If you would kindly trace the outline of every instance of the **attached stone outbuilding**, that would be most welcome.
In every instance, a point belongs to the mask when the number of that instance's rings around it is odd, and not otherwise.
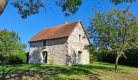
[[[89,64],[89,52],[87,48],[86,48],[90,43],[89,39],[86,37],[86,33],[81,21],[79,21],[81,20],[70,23],[65,22],[63,25],[58,26],[46,29],[44,29],[41,31],[29,41],[30,45],[29,58],[29,63],[37,64],[40,63],[45,64],[49,64],[49,59],[55,59],[55,60],[54,64],[63,65],[69,65],[69,66],[81,64]]]

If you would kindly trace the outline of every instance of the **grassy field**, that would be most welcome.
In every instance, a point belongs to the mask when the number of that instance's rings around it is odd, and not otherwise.
[[[87,65],[71,66],[64,66],[56,65],[38,64],[24,64],[14,65],[0,66],[0,80],[9,79],[14,80],[18,79],[19,80],[38,80],[36,79],[43,80],[52,80],[50,79],[57,80],[67,80],[72,79],[93,80],[138,80],[138,68],[131,67],[120,65],[118,66],[119,70],[119,72],[118,73],[114,72],[114,64],[106,63],[104,63],[100,64],[99,62],[95,62],[95,63]]]

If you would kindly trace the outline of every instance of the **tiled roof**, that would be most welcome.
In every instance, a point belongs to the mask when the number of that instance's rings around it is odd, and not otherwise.
[[[38,41],[50,39],[54,39],[59,38],[68,37],[71,33],[77,24],[79,22],[81,22],[79,21],[81,20],[70,23],[65,23],[62,25],[50,28],[46,29],[44,29],[41,31],[28,42],[31,42]]]

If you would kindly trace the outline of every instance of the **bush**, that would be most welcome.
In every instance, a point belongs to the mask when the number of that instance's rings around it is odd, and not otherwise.
[[[97,61],[97,56],[93,55],[95,54],[90,54],[90,63],[95,63],[93,62]]]
[[[105,57],[106,53],[105,51],[96,51],[94,52],[93,50],[93,53],[90,53],[90,63],[92,63],[96,61],[101,62],[102,62],[103,58],[104,55]]]
[[[51,65],[53,65],[55,60],[56,59],[49,59],[50,66]]]
[[[89,54],[90,58],[89,56],[90,60],[90,63],[95,63],[93,62],[97,61],[97,56],[94,54],[96,54],[96,50],[94,46],[92,44],[90,45],[89,46]]]
[[[27,58],[27,57],[25,53],[11,53],[13,54],[8,54],[4,55],[4,64],[25,64],[27,61],[26,62]]]
[[[115,54],[107,53],[107,55],[104,55],[102,56],[103,60],[102,61],[104,62],[115,63],[116,57],[116,55]],[[119,60],[120,62],[120,59]]]
[[[1,53],[0,56],[0,65],[2,65],[3,60],[4,62],[4,57]]]
[[[138,67],[138,61],[137,63],[138,59],[138,54],[133,52],[136,50],[129,50],[129,52],[126,51],[125,54],[127,58],[126,58],[122,56],[120,57],[118,63],[124,65],[131,66]],[[106,55],[102,56],[103,60],[103,62],[115,63],[116,57],[117,56],[110,53],[109,53]],[[130,52],[132,53],[129,53]]]

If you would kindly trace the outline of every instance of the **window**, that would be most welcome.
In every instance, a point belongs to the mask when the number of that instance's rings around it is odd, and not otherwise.
[[[82,56],[81,51],[78,51],[78,64],[81,64],[82,62],[82,57],[81,59]]]
[[[30,47],[32,47],[32,44],[30,42]]]
[[[46,46],[46,41],[47,40],[43,41],[43,46]]]
[[[81,40],[81,35],[79,35],[79,43]]]

